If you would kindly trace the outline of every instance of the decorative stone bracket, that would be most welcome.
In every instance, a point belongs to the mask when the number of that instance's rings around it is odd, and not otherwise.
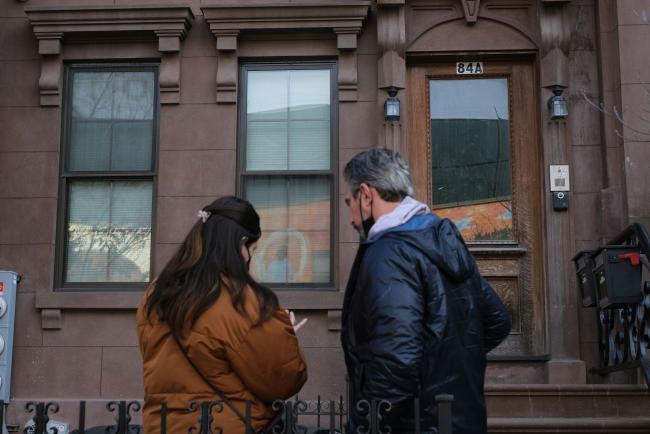
[[[406,85],[406,63],[405,59],[406,31],[404,7],[404,1],[388,0],[379,0],[377,4],[377,37],[379,50],[378,71],[378,87],[381,89],[386,89],[394,87],[398,89],[404,89]]]
[[[161,54],[160,74],[159,78],[161,104],[177,104],[180,99],[180,45],[191,25],[194,17],[189,6],[109,6],[95,7],[91,6],[65,7],[25,7],[25,11],[32,26],[39,43],[39,53],[41,57],[41,75],[39,80],[40,102],[43,106],[60,106],[60,94],[63,65],[62,60],[63,46],[69,36],[80,34],[89,37],[108,34],[113,35],[126,35],[152,33],[158,38],[158,49]]]
[[[249,4],[224,4],[205,6],[201,8],[215,38],[219,58],[216,82],[216,102],[221,103],[237,103],[238,56],[237,52],[238,38],[241,32],[252,31],[282,31],[291,30],[296,31],[331,30],[336,36],[339,53],[338,80],[339,101],[356,101],[358,85],[357,62],[357,36],[360,32],[370,6],[370,0],[328,0],[330,1],[310,2],[299,1],[294,3],[253,5]]]

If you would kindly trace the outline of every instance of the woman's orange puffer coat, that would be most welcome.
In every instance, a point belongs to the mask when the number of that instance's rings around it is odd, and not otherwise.
[[[243,415],[246,401],[250,401],[253,428],[258,431],[268,423],[273,415],[270,405],[274,400],[287,399],[299,391],[307,379],[306,365],[288,315],[283,309],[278,309],[271,318],[258,326],[254,325],[258,316],[258,302],[251,288],[246,288],[244,307],[247,316],[234,309],[229,292],[223,288],[217,301],[204,312],[180,341],[192,361],[202,373]],[[167,433],[187,433],[190,426],[199,431],[199,411],[189,412],[190,401],[216,401],[220,399],[194,370],[178,347],[167,325],[159,321],[154,313],[151,318],[146,318],[144,310],[144,297],[137,310],[137,330],[143,362],[144,387],[145,391],[143,414],[144,433],[149,434],[160,434],[160,402],[167,401]],[[222,413],[214,413],[213,431],[219,426],[224,434],[244,434],[244,422],[225,404]]]

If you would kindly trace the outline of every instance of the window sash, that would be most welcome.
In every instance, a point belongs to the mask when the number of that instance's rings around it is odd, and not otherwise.
[[[156,151],[157,147],[159,130],[159,102],[158,79],[158,66],[153,64],[115,64],[111,65],[87,64],[85,65],[72,65],[68,67],[66,76],[65,103],[65,118],[63,136],[63,151],[61,156],[63,163],[63,174],[67,176],[73,176],[77,174],[92,173],[96,174],[101,173],[109,174],[114,173],[129,173],[133,174],[146,173],[154,174],[157,161]],[[145,169],[127,170],[70,170],[70,160],[72,153],[72,139],[71,135],[73,128],[72,101],[74,97],[74,78],[76,73],[94,73],[110,72],[149,72],[153,74],[153,108],[152,119],[147,121],[152,123],[150,162],[149,167]],[[143,119],[118,119],[112,121],[121,122],[129,121],[143,122]]]
[[[251,263],[251,270],[258,280],[275,285],[286,285],[294,283],[298,285],[322,285],[331,283],[330,277],[332,256],[331,247],[332,229],[331,218],[332,176],[327,175],[318,177],[310,176],[248,176],[244,178],[244,197],[254,203],[261,218],[262,234],[257,251]],[[283,264],[285,272],[283,279],[278,268]],[[325,261],[327,273],[323,273]]]
[[[149,265],[150,278],[153,271],[153,266],[156,226],[156,188],[158,145],[159,139],[159,102],[158,65],[149,63],[133,63],[131,64],[86,64],[69,65],[66,70],[64,97],[64,120],[63,124],[61,158],[62,160],[59,187],[60,197],[58,202],[55,268],[55,288],[63,290],[88,291],[129,291],[133,290],[142,291],[146,286],[148,282],[70,282],[66,282],[67,230],[69,218],[69,186],[72,182],[89,181],[151,181],[152,187],[151,234],[150,238]],[[74,72],[153,72],[153,84],[154,88],[152,121],[151,165],[145,170],[126,170],[70,171],[67,164],[69,156],[71,141],[70,137],[72,116],[72,88]]]
[[[151,179],[129,180],[83,180],[67,183],[68,207],[67,211],[65,256],[64,261],[65,279],[67,283],[79,285],[90,282],[124,282],[145,284],[151,277],[152,202],[153,183]],[[118,278],[128,272],[132,278],[122,280]]]
[[[336,251],[337,225],[338,208],[336,198],[338,194],[338,183],[335,175],[338,162],[338,138],[337,114],[338,110],[336,67],[334,62],[297,62],[295,63],[256,64],[244,64],[240,69],[240,94],[238,148],[238,183],[237,190],[239,195],[244,197],[246,185],[249,178],[265,176],[270,177],[329,177],[331,189],[329,222],[330,221],[329,282],[289,283],[263,282],[274,289],[284,289],[335,290],[335,272],[338,255]],[[310,69],[330,69],[329,135],[330,151],[329,169],[318,169],[252,170],[247,167],[247,156],[246,135],[249,122],[247,114],[248,84],[247,76],[249,71],[268,71],[306,70]]]

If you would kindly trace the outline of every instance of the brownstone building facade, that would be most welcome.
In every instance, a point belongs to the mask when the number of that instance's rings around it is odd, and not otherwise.
[[[646,386],[635,370],[603,376],[588,372],[600,363],[595,308],[582,308],[570,259],[579,250],[597,248],[634,221],[650,226],[650,121],[647,117],[650,70],[646,48],[650,41],[650,0],[210,0],[60,0],[0,0],[0,269],[19,272],[9,424],[24,424],[23,406],[29,400],[51,398],[63,403],[58,419],[75,420],[78,399],[89,400],[89,419],[108,422],[101,409],[110,398],[142,399],[141,363],[135,335],[134,312],[146,282],[160,270],[196,219],[196,211],[219,195],[238,194],[251,200],[261,214],[264,235],[251,268],[256,277],[276,289],[284,306],[310,319],[300,334],[311,375],[302,397],[335,396],[343,392],[345,371],[338,335],[343,292],[358,240],[343,203],[342,167],[356,152],[382,145],[405,154],[414,174],[416,197],[458,224],[483,272],[506,301],[514,321],[511,336],[490,355],[487,388],[490,432],[650,432],[650,403]],[[549,105],[554,92],[567,100],[568,116],[553,120]],[[560,187],[569,198],[567,210],[554,206],[552,190]],[[550,166],[568,166],[570,183],[554,177]],[[386,112],[399,99],[399,117]]]

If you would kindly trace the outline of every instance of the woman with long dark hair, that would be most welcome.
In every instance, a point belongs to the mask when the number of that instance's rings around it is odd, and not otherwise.
[[[149,287],[138,308],[137,317],[138,334],[143,361],[145,397],[144,412],[144,431],[149,434],[160,433],[160,408],[163,401],[168,405],[167,432],[174,433],[188,432],[190,427],[198,428],[198,412],[189,411],[191,401],[223,401],[223,412],[213,412],[213,426],[228,434],[245,433],[243,418],[246,411],[246,401],[250,402],[252,427],[256,433],[268,424],[273,415],[270,404],[275,400],[288,398],[298,392],[307,379],[306,367],[293,327],[293,319],[279,305],[277,297],[272,291],[254,280],[248,270],[251,256],[261,235],[259,216],[249,202],[230,196],[220,198],[199,211],[199,218],[176,253]]]

